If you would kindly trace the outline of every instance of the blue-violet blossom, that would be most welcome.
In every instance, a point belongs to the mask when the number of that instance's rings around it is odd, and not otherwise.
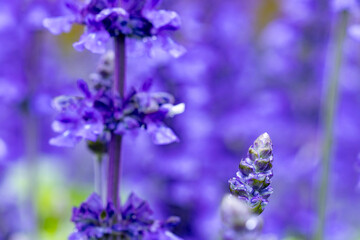
[[[142,240],[181,240],[181,239],[168,230],[180,222],[179,218],[175,217],[171,217],[164,221],[155,220],[153,217],[153,212],[150,208],[149,204],[132,193],[125,204],[121,209],[121,212],[117,213],[114,208],[113,204],[109,203],[104,207],[99,195],[93,193],[85,202],[81,204],[79,208],[75,207],[71,219],[75,224],[76,231],[70,235],[69,240],[93,240],[106,239],[110,236],[119,236],[123,239]]]
[[[94,142],[100,141],[106,144],[110,134],[111,133],[122,135],[128,131],[143,128],[150,134],[152,139],[155,144],[167,144],[178,141],[178,137],[175,134],[163,121],[167,118],[172,117],[183,112],[186,106],[182,103],[174,105],[175,100],[172,95],[164,92],[149,92],[150,84],[144,83],[143,87],[139,90],[133,89],[126,97],[121,98],[111,92],[113,69],[113,53],[107,53],[101,60],[97,72],[91,75],[91,79],[93,84],[92,91],[84,80],[78,80],[78,87],[82,93],[82,96],[60,96],[54,99],[53,104],[54,109],[59,113],[52,125],[54,131],[60,133],[60,135],[50,140],[50,144],[58,146],[63,146],[72,147],[82,139],[88,140]]]
[[[180,56],[184,51],[183,47],[177,44],[167,36],[166,32],[169,30],[173,31],[178,29],[181,24],[180,18],[176,12],[164,10],[156,10],[155,7],[159,4],[160,0],[90,0],[85,3],[77,1],[67,1],[66,5],[72,14],[53,18],[48,18],[43,21],[43,25],[53,34],[58,34],[70,31],[73,24],[78,24],[85,25],[85,31],[78,42],[73,44],[74,48],[79,51],[87,49],[95,53],[104,53],[106,49],[106,44],[111,37],[116,37],[122,35],[131,38],[143,39],[144,42],[159,42],[165,50],[176,57]]]

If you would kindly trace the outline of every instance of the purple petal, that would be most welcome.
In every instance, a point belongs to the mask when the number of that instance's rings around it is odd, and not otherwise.
[[[121,122],[119,123],[118,123],[116,128],[114,132],[115,134],[119,135],[123,135],[127,132],[125,131],[129,129],[126,128],[126,125],[122,122]]]
[[[66,124],[64,124],[60,121],[54,121],[51,125],[53,131],[55,132],[62,133],[62,132],[66,131]]]
[[[63,147],[73,147],[79,142],[80,142],[81,139],[82,138],[71,135],[68,131],[66,132],[65,132],[61,135],[54,138],[51,138],[49,142],[50,145],[58,146]]]
[[[147,5],[149,8],[155,8],[157,4],[158,5],[159,4],[161,0],[148,0]]]
[[[181,22],[180,18],[177,13],[173,11],[160,10],[158,11],[151,11],[147,13],[146,12],[146,17],[153,25],[156,29],[161,30],[166,30],[164,29],[171,30],[176,30],[181,27]]]
[[[140,12],[144,7],[146,3],[147,0],[121,0],[121,4],[120,5],[122,6],[130,13]]]
[[[85,48],[94,53],[97,53],[102,54],[106,52],[106,44],[110,37],[109,33],[105,31],[98,31],[100,32],[87,33],[83,34],[78,42],[74,43],[73,46],[76,50],[81,51],[85,49]]]
[[[67,109],[74,103],[73,98],[68,96],[62,95],[53,99],[51,104],[52,108],[60,112],[61,111],[63,111]]]
[[[49,30],[52,34],[60,34],[64,32],[69,32],[71,29],[74,22],[73,17],[71,16],[66,16],[62,17],[50,18],[45,18],[43,21],[43,26]]]
[[[153,84],[153,79],[151,78],[149,78],[145,80],[140,89],[140,91],[145,91],[143,92],[149,91],[151,87]]]
[[[150,134],[153,142],[154,144],[161,145],[169,144],[175,142],[179,142],[179,140],[178,138],[172,130],[166,126],[162,124],[159,125],[154,123],[151,123],[147,125],[147,130]]]
[[[149,220],[152,220],[153,212],[150,207],[148,203],[144,200],[140,198],[133,193],[131,193],[122,209],[122,213],[125,218],[132,215],[136,215],[136,219],[145,222]]]
[[[87,124],[85,125],[80,129],[76,132],[76,136],[89,140],[94,141],[96,141],[98,137],[103,130],[103,125],[99,123],[97,124]]]
[[[69,237],[68,240],[88,240],[88,238],[84,235],[78,232],[76,232],[72,233]]]
[[[118,124],[116,130],[115,128],[115,133],[121,135],[126,134],[124,133],[128,130],[132,130],[140,127],[139,122],[133,118],[131,117],[125,117],[122,122],[121,122]]]
[[[183,46],[176,43],[171,39],[170,38],[166,38],[163,44],[164,51],[165,49],[169,54],[175,58],[179,58],[180,57],[184,54],[186,53],[186,49]]]
[[[118,0],[107,0],[108,5],[111,6],[115,6],[119,5]]]
[[[128,16],[128,13],[123,8],[119,8],[119,7],[117,8],[107,8],[103,10],[98,14],[96,16],[96,21],[100,22],[109,16],[113,14],[117,16],[126,17]]]
[[[82,91],[86,98],[91,98],[91,96],[92,96],[87,83],[84,80],[80,79],[77,82],[78,88]]]
[[[98,194],[94,193],[92,193],[88,198],[85,203],[87,204],[90,209],[96,212],[101,212],[103,210],[103,206],[101,198]]]

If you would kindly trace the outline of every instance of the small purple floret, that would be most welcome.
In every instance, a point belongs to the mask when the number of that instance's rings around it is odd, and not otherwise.
[[[112,80],[112,67],[113,62],[105,55],[99,67],[97,73],[92,74],[93,85],[91,89],[86,82],[82,80],[78,80],[78,87],[83,95],[77,97],[61,96],[54,99],[53,104],[53,108],[59,112],[52,126],[54,131],[60,133],[60,135],[50,140],[51,145],[71,147],[83,139],[94,142],[100,139],[104,140],[111,133],[122,135],[129,131],[140,129],[146,130],[150,135],[153,142],[160,145],[179,141],[175,133],[164,123],[165,119],[170,118],[184,111],[185,106],[183,103],[175,105],[175,98],[170,94],[163,92],[149,92],[149,86],[145,86],[139,91],[133,90],[124,98],[114,95],[111,90]]]
[[[101,197],[94,193],[83,203],[78,207],[73,209],[72,220],[75,224],[76,231],[69,236],[69,240],[96,240],[105,239],[111,236],[119,236],[123,239],[168,240],[182,240],[168,230],[170,228],[179,223],[179,218],[175,217],[171,217],[165,221],[154,220],[153,212],[147,202],[139,198],[135,194],[131,194],[119,213],[116,212],[112,203],[109,203],[104,207],[100,198]]]

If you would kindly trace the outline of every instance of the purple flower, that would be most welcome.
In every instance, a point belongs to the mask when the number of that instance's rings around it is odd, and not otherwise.
[[[71,11],[71,15],[53,18],[48,18],[43,21],[43,25],[53,34],[59,34],[63,32],[70,32],[72,24],[79,24],[87,26],[85,32],[81,37],[79,41],[74,44],[75,49],[80,51],[86,48],[95,53],[104,53],[106,44],[111,37],[116,37],[124,34],[126,37],[156,41],[160,40],[163,44],[164,49],[177,58],[179,54],[179,48],[182,48],[166,36],[166,31],[174,31],[180,28],[181,22],[177,13],[172,11],[154,9],[160,2],[152,0],[130,1],[92,0],[85,4],[76,4],[68,2],[66,7]]]
[[[94,141],[101,137],[108,132],[113,132],[117,134],[123,135],[129,130],[133,130],[143,128],[151,135],[152,139],[155,144],[168,144],[179,140],[171,129],[165,125],[164,120],[169,117],[172,117],[184,111],[184,104],[174,105],[174,98],[170,94],[159,92],[152,93],[148,92],[138,92],[134,90],[127,98],[121,99],[117,97],[113,97],[107,92],[99,92],[102,94],[86,96],[85,91],[83,97],[71,97],[61,96],[55,99],[53,106],[59,113],[53,125],[54,131],[61,133],[59,136],[50,140],[51,144],[59,146],[73,146],[82,139]],[[79,85],[86,84],[82,80]]]
[[[82,139],[84,139],[94,142],[100,139],[106,143],[109,133],[113,133],[122,135],[129,131],[141,128],[145,129],[150,135],[155,144],[167,144],[178,141],[177,135],[164,123],[166,118],[170,118],[183,112],[186,106],[183,103],[175,105],[175,100],[172,95],[164,92],[149,92],[149,86],[146,82],[140,91],[132,90],[124,99],[114,95],[111,91],[112,78],[112,64],[111,57],[105,56],[98,68],[98,72],[93,74],[91,77],[93,81],[93,89],[90,89],[87,83],[82,80],[78,80],[78,87],[83,95],[78,97],[61,96],[54,99],[53,104],[54,109],[59,112],[52,126],[54,131],[61,134],[49,141],[52,145],[72,147]]]
[[[273,175],[272,168],[273,157],[271,140],[268,134],[264,133],[257,138],[252,146],[249,148],[248,157],[244,159],[241,159],[239,166],[239,170],[234,178],[229,179],[230,189],[231,193],[241,199],[247,202],[255,213],[260,214],[263,212],[265,206],[267,205],[269,196],[272,194],[273,190],[269,183]]]
[[[150,208],[149,204],[132,193],[125,204],[122,208],[121,213],[122,217],[122,221],[117,225],[117,229],[121,234],[130,238],[131,239],[159,240],[180,240],[180,238],[171,233],[168,229],[178,224],[180,219],[176,217],[171,217],[164,222],[157,220],[153,219],[153,212]]]
[[[89,98],[79,98],[73,97],[61,96],[54,99],[53,106],[56,110],[60,112],[55,121],[53,122],[52,127],[55,132],[59,132],[62,134],[55,138],[50,139],[50,144],[60,146],[66,146],[70,147],[75,145],[77,143],[83,138],[92,141],[96,141],[98,137],[103,131],[104,127],[103,125],[101,113],[97,111],[93,108],[93,104]]]
[[[101,199],[97,194],[93,193],[85,202],[81,204],[79,208],[73,208],[73,211],[71,221],[75,223],[75,225],[77,232],[73,233],[69,238],[70,240],[81,239],[100,239],[113,233],[113,222],[115,215],[115,211],[114,207],[112,203],[108,203],[106,207],[103,206]]]
[[[97,194],[93,194],[88,198],[86,202],[82,203],[79,208],[74,208],[73,211],[72,220],[75,224],[76,231],[69,236],[69,240],[78,240],[101,239],[110,236],[120,236],[124,239],[166,240],[182,240],[168,230],[179,223],[179,218],[175,217],[171,217],[165,221],[161,221],[153,219],[153,212],[150,208],[149,204],[132,193],[123,207],[121,208],[121,212],[116,213],[112,203],[109,203],[104,207],[99,196]]]

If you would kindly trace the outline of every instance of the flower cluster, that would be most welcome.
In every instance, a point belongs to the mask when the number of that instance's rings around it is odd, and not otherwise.
[[[176,12],[163,10],[156,10],[155,8],[158,4],[160,0],[91,0],[86,3],[74,2],[68,2],[66,6],[71,11],[71,15],[52,18],[48,18],[44,20],[43,25],[47,28],[54,34],[59,34],[63,32],[69,32],[73,24],[79,24],[87,26],[85,31],[78,42],[73,45],[75,49],[79,50],[87,49],[95,53],[104,53],[106,49],[106,43],[111,37],[124,36],[132,38],[137,38],[145,40],[157,40],[161,42],[164,48],[171,53],[175,52],[179,53],[176,49],[181,48],[170,39],[166,35],[166,30],[177,30],[181,24],[180,18]]]
[[[179,220],[177,217],[171,217],[165,221],[161,221],[153,219],[153,213],[147,202],[139,198],[135,194],[131,194],[119,213],[115,211],[113,204],[109,203],[104,208],[100,196],[93,194],[78,208],[73,209],[72,220],[75,224],[76,231],[70,235],[69,240],[89,240],[106,239],[110,236],[119,236],[123,239],[144,240],[181,240],[168,229],[178,224]]]
[[[272,194],[273,190],[269,183],[273,175],[272,166],[273,159],[272,146],[272,142],[268,134],[264,133],[257,138],[252,146],[249,148],[248,157],[240,161],[239,170],[234,178],[229,179],[230,189],[231,193],[241,199],[247,202],[255,213],[259,214],[263,212],[265,206],[267,205],[269,196]]]
[[[153,212],[150,208],[149,204],[145,201],[139,198],[135,194],[131,194],[125,204],[122,208],[121,213],[122,219],[119,224],[116,225],[116,230],[120,232],[122,236],[126,236],[125,239],[134,239],[157,240],[159,239],[164,240],[180,240],[180,238],[176,236],[167,229],[169,229],[177,225],[181,220],[177,217],[170,217],[165,221],[153,220]]]
[[[53,124],[53,130],[61,134],[49,141],[52,145],[72,147],[82,139],[84,139],[95,142],[99,140],[106,143],[110,133],[122,135],[127,131],[143,128],[151,135],[152,139],[155,144],[168,144],[179,140],[171,129],[165,125],[164,120],[169,117],[172,117],[183,112],[185,107],[184,103],[174,105],[175,100],[173,96],[164,92],[149,92],[149,84],[145,84],[140,91],[132,90],[128,96],[123,98],[114,95],[111,91],[111,82],[112,71],[110,71],[112,63],[111,56],[105,55],[98,68],[98,72],[92,75],[93,85],[92,91],[84,80],[78,80],[78,86],[84,96],[78,97],[60,96],[54,99],[53,106],[59,113]]]
[[[87,201],[81,204],[79,208],[74,207],[71,220],[75,223],[75,225],[77,232],[73,233],[69,238],[70,240],[81,239],[100,239],[105,236],[111,235],[113,231],[114,227],[113,220],[115,216],[115,210],[114,205],[110,203],[104,208],[100,197],[96,194],[91,194]]]

